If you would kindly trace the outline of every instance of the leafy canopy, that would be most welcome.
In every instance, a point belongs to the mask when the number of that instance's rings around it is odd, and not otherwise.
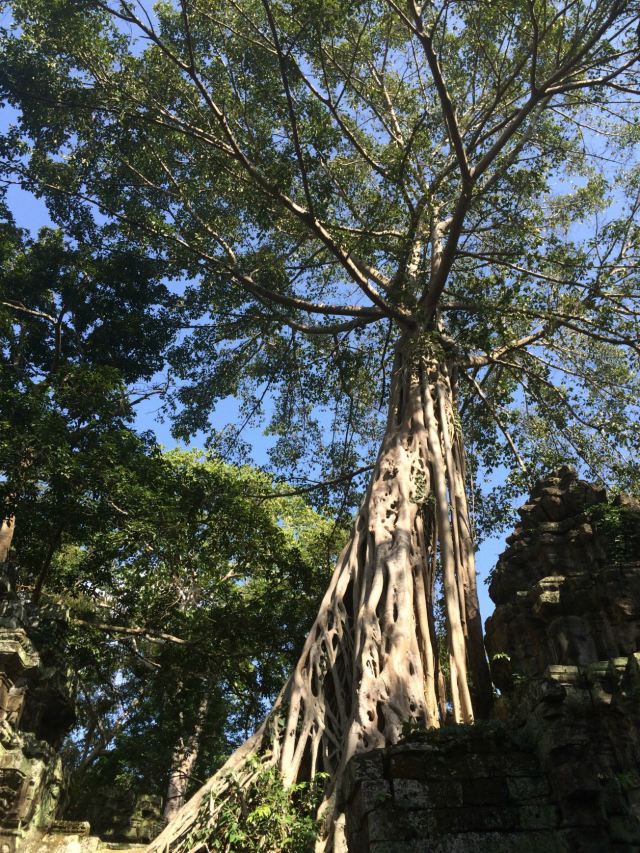
[[[74,811],[81,815],[101,786],[164,795],[176,747],[197,730],[197,761],[190,784],[211,774],[264,715],[298,655],[328,576],[328,565],[343,534],[308,508],[301,499],[255,500],[273,491],[270,479],[252,469],[234,467],[196,453],[173,451],[144,457],[136,468],[123,472],[112,496],[118,510],[107,525],[95,529],[84,541],[69,542],[57,555],[48,593],[61,596],[71,609],[73,631],[69,639],[70,653],[80,680],[80,731],[67,746],[67,761],[81,771],[74,778]]]
[[[147,248],[185,276],[184,306],[192,326],[173,349],[175,429],[183,437],[208,426],[211,407],[228,394],[240,395],[247,419],[262,417],[269,402],[275,464],[290,475],[314,463],[328,476],[343,475],[369,457],[378,441],[394,343],[411,337],[456,363],[466,439],[484,470],[506,465],[517,484],[557,460],[577,461],[599,477],[632,488],[637,482],[638,434],[628,426],[638,414],[637,164],[638,6],[622,0],[459,2],[321,2],[175,0],[150,7],[132,0],[14,0],[4,41],[0,89],[21,116],[3,142],[6,171],[45,198],[54,216],[73,232],[104,217],[115,234]]]
[[[168,266],[103,233],[104,242],[80,242],[48,228],[33,239],[16,227],[6,209],[1,241],[0,380],[0,481],[3,516],[15,515],[16,531],[7,566],[16,589],[25,600],[55,602],[70,612],[70,628],[65,638],[42,635],[42,651],[75,673],[78,681],[77,724],[65,748],[68,765],[75,769],[72,806],[83,818],[101,786],[117,792],[165,794],[177,744],[195,729],[203,699],[207,702],[205,734],[198,745],[197,777],[209,775],[271,703],[299,651],[343,531],[313,512],[301,497],[275,498],[273,480],[253,469],[228,466],[215,457],[175,450],[163,453],[150,434],[138,434],[132,426],[135,401],[156,391],[153,384],[138,391],[139,383],[154,381],[179,317],[174,297],[161,279]]]

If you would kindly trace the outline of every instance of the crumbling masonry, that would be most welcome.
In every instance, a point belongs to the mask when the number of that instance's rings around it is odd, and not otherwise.
[[[521,522],[510,537],[491,579],[490,594],[497,608],[486,624],[486,644],[499,694],[493,721],[470,727],[453,727],[410,735],[402,743],[353,758],[342,793],[347,815],[350,853],[594,853],[639,853],[640,842],[640,504],[624,497],[608,500],[605,491],[580,480],[566,467],[539,483],[520,512]]]

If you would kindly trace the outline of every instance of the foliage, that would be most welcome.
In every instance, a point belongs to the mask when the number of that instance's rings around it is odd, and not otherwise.
[[[183,438],[205,429],[212,447],[238,453],[240,423],[219,434],[211,430],[210,413],[217,401],[234,394],[242,401],[242,423],[270,419],[273,463],[282,473],[343,478],[374,454],[385,421],[381,415],[397,340],[410,337],[455,358],[459,366],[462,424],[481,493],[493,471],[508,478],[505,491],[478,502],[480,531],[505,520],[510,498],[557,461],[575,462],[591,475],[631,490],[637,486],[637,433],[628,426],[637,416],[637,200],[639,173],[632,153],[637,133],[637,6],[623,1],[485,3],[451,0],[402,9],[394,3],[308,4],[247,0],[231,5],[200,0],[157,4],[153,12],[130,2],[14,0],[3,46],[0,88],[20,117],[4,138],[5,172],[44,197],[54,218],[74,233],[107,217],[109,233],[160,258],[185,279],[180,301],[189,327],[169,352],[176,381],[170,390],[174,430]],[[345,506],[355,501],[357,490],[346,488]]]
[[[110,241],[94,232],[95,243],[77,245],[55,230],[45,228],[35,240],[16,227],[5,208],[0,233],[0,404],[0,451],[1,467],[0,498],[4,513],[20,515],[19,525],[36,525],[38,530],[25,531],[24,544],[31,552],[22,556],[30,565],[29,581],[41,587],[49,570],[52,557],[65,533],[80,537],[82,529],[114,514],[106,496],[112,481],[151,441],[149,436],[136,436],[131,430],[136,382],[150,380],[163,363],[164,351],[175,330],[176,320],[168,314],[175,302],[161,278],[167,267],[120,241]]]
[[[179,451],[161,452],[150,435],[132,429],[135,398],[156,390],[136,391],[137,382],[154,379],[178,320],[174,299],[160,277],[168,268],[109,240],[79,245],[48,228],[35,239],[18,230],[7,213],[3,232],[0,334],[3,369],[0,380],[1,493],[5,512],[16,514],[16,533],[8,567],[21,594],[36,600],[43,594],[69,608],[72,622],[65,654],[79,681],[79,724],[65,748],[68,765],[75,767],[74,808],[79,809],[103,786],[164,795],[176,743],[194,729],[202,697],[208,697],[206,732],[199,747],[199,774],[209,774],[262,714],[278,690],[302,642],[325,581],[328,565],[345,532],[314,513],[301,497],[275,498],[273,479],[248,467],[234,468],[209,455]]]
[[[182,289],[175,309],[181,329],[166,353],[173,377],[166,397],[176,436],[186,439],[204,430],[210,450],[239,455],[243,425],[268,421],[273,468],[289,478],[325,477],[343,492],[341,508],[355,504],[361,472],[370,465],[385,429],[385,404],[397,357],[409,354],[436,361],[452,378],[478,530],[485,531],[506,519],[511,498],[557,462],[575,463],[591,476],[631,491],[640,483],[640,433],[634,429],[640,388],[638,321],[640,173],[636,157],[639,78],[638,3],[625,0],[531,0],[407,2],[300,3],[295,0],[164,0],[153,7],[130,0],[12,0],[0,50],[0,92],[19,116],[0,142],[2,173],[44,198],[54,220],[72,236],[99,233],[163,263]],[[172,535],[188,556],[177,586],[189,593],[188,566],[195,564],[183,535],[201,540],[196,524],[152,540],[147,518],[132,542],[104,535],[103,546],[146,583],[159,565],[158,604],[135,616],[151,620],[169,611],[166,587],[175,565]],[[232,395],[241,401],[241,423],[217,433],[209,422],[216,403]],[[199,608],[173,609],[178,631],[203,630]],[[241,607],[245,582],[223,588],[224,609]],[[184,461],[173,460],[188,482],[217,474]],[[258,599],[269,575],[261,565],[256,576]],[[413,501],[427,499],[418,482]],[[492,494],[493,477],[506,481]]]
[[[300,649],[327,576],[327,560],[334,552],[335,526],[311,513],[300,499],[257,501],[253,496],[270,492],[270,479],[248,468],[240,469],[191,453],[174,451],[146,460],[148,471],[124,471],[112,498],[121,515],[114,527],[96,530],[73,561],[61,551],[48,587],[64,596],[79,624],[69,644],[81,684],[83,739],[68,745],[67,760],[84,770],[87,756],[94,759],[76,779],[76,812],[95,787],[117,784],[151,793],[164,793],[176,743],[199,727],[202,731],[194,777],[201,780],[218,767],[233,746],[257,725],[283,682]],[[197,718],[204,698],[207,702],[205,719]]]
[[[255,761],[255,775],[249,787],[231,784],[228,798],[216,822],[216,834],[212,834],[207,818],[209,804],[205,801],[202,808],[202,816],[188,839],[189,849],[196,849],[200,843],[207,852],[220,851],[227,853],[279,853],[284,850],[293,853],[311,853],[319,830],[316,814],[326,775],[319,772],[311,783],[299,783],[285,789],[281,776],[274,767],[262,767]]]
[[[637,507],[633,505],[627,505],[618,498],[598,505],[592,508],[589,514],[591,521],[599,532],[603,534],[607,542],[607,553],[617,566],[637,559],[638,547],[640,543],[640,531],[638,527]]]

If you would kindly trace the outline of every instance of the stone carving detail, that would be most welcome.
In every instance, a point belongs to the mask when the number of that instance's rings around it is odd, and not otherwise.
[[[489,591],[498,607],[487,623],[486,642],[495,683],[502,693],[495,707],[500,720],[415,734],[399,744],[352,758],[342,791],[350,853],[538,853],[637,853],[640,849],[640,504],[625,497],[609,500],[602,489],[579,480],[573,470],[564,467],[537,485],[494,572]]]
[[[548,665],[565,664],[587,665],[592,662],[632,654],[640,649],[640,504],[624,497],[607,503],[605,490],[580,480],[572,469],[564,468],[537,484],[528,502],[520,511],[521,522],[507,541],[507,548],[498,561],[489,589],[491,597],[497,605],[494,614],[487,620],[486,643],[495,684],[503,693],[513,689],[513,681],[542,674]]]
[[[40,655],[32,640],[44,633],[54,648],[61,648],[55,641],[56,631],[64,621],[64,614],[57,608],[46,615],[21,603],[5,583],[0,583],[0,851],[22,849],[22,842],[31,836],[41,834],[54,818],[59,807],[63,778],[61,763],[57,753],[57,748],[75,720],[73,686],[69,676],[55,659],[55,653]]]
[[[133,792],[129,793],[106,788],[96,791],[96,797],[89,805],[84,816],[89,820],[93,831],[106,840],[116,842],[149,842],[161,832],[166,823],[162,814],[162,797],[146,794],[135,796]]]

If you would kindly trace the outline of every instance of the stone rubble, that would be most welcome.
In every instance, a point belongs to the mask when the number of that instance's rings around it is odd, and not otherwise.
[[[143,798],[133,804],[127,815],[119,814],[112,827],[104,825],[105,835],[124,841],[120,843],[92,835],[88,821],[71,821],[58,819],[65,806],[66,781],[59,753],[62,742],[75,723],[75,682],[64,656],[64,637],[68,623],[64,608],[46,603],[35,606],[20,601],[4,578],[0,578],[0,853],[96,853],[114,849],[127,853],[144,850],[148,841],[161,830],[163,825],[159,803]]]

